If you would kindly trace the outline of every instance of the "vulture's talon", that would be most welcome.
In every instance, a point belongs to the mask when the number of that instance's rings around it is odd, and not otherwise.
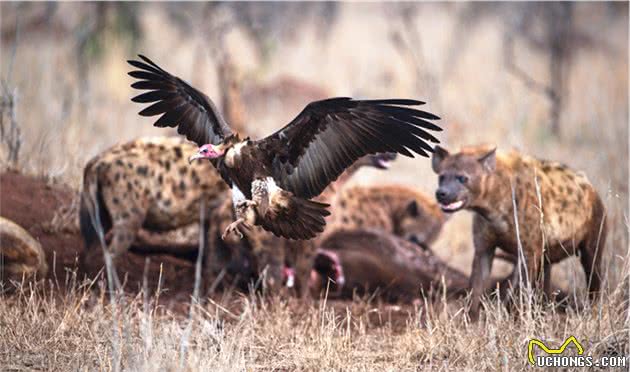
[[[235,233],[239,238],[239,239],[243,239],[244,235],[243,234],[239,228],[240,224],[247,228],[251,228],[241,219],[239,219],[229,224],[222,235],[222,240],[225,240],[231,233]]]

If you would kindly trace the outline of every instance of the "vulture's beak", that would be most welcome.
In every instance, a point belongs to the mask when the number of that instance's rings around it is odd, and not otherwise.
[[[189,164],[193,162],[195,160],[200,159],[205,157],[200,153],[198,152],[189,157],[188,162],[189,160]]]

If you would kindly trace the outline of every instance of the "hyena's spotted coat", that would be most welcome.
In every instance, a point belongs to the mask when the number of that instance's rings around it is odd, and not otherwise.
[[[602,278],[601,259],[605,244],[606,233],[605,208],[597,192],[582,172],[577,172],[560,163],[537,159],[514,151],[507,153],[498,153],[486,146],[466,147],[454,155],[438,146],[433,156],[433,169],[439,176],[439,187],[435,195],[445,211],[452,212],[465,208],[474,212],[473,233],[475,252],[471,279],[472,295],[471,315],[477,317],[484,285],[491,269],[495,248],[499,247],[522,262],[527,270],[519,274],[536,285],[543,276],[545,293],[550,291],[550,266],[570,255],[579,254],[589,287],[589,291],[593,294],[599,290]],[[515,269],[511,282],[516,287],[519,271]],[[518,251],[522,246],[522,256]]]
[[[81,201],[80,224],[87,249],[97,243],[97,236],[94,227],[94,216],[98,214],[100,222],[104,230],[109,250],[116,255],[126,251],[136,239],[140,229],[163,231],[175,229],[192,224],[199,219],[200,201],[204,198],[209,210],[220,204],[227,191],[227,187],[213,166],[208,162],[188,163],[188,156],[198,150],[195,146],[177,137],[161,137],[157,138],[145,138],[115,146],[90,160],[84,170],[84,182]]]
[[[397,185],[383,185],[370,187],[360,186],[348,187],[341,191],[333,205],[334,213],[329,217],[327,233],[340,229],[348,230],[369,228],[376,229],[392,234],[417,244],[426,249],[430,246],[440,233],[445,217],[436,202],[426,194],[413,188]]]

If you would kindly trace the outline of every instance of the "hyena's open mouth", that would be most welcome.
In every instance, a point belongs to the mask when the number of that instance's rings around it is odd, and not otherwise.
[[[455,212],[465,207],[465,200],[459,200],[451,203],[447,204],[440,203],[440,207],[444,212],[451,213]]]
[[[371,156],[373,164],[374,167],[385,170],[389,169],[394,160],[396,159],[397,155],[396,153],[380,153]]]

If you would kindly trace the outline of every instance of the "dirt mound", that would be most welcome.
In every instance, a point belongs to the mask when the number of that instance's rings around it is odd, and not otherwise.
[[[47,277],[63,285],[68,272],[76,271],[80,278],[86,277],[93,278],[103,270],[103,256],[100,250],[84,252],[83,241],[77,228],[71,223],[60,223],[60,216],[72,213],[73,200],[76,200],[77,192],[64,185],[54,184],[41,177],[30,176],[11,171],[0,174],[0,215],[15,222],[29,232],[41,245],[45,253],[49,271]],[[118,275],[128,291],[136,291],[142,284],[146,257],[150,257],[150,264],[147,271],[147,277],[150,291],[155,289],[161,272],[162,288],[172,295],[187,296],[192,290],[194,279],[194,265],[191,261],[166,255],[149,255],[134,253],[126,253],[116,262]]]
[[[56,277],[60,282],[65,278],[67,269],[74,270],[78,268],[78,255],[82,249],[82,241],[79,235],[61,231],[53,231],[52,222],[56,212],[71,204],[74,194],[68,187],[49,184],[46,179],[24,175],[14,172],[7,172],[0,175],[0,215],[16,223],[29,232],[42,246],[46,255],[46,259],[49,269],[49,277]]]

